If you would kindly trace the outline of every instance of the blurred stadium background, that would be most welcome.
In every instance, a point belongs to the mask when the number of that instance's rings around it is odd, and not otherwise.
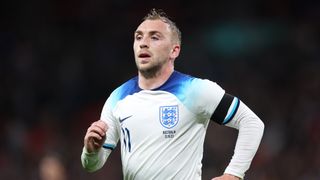
[[[266,125],[264,137],[257,154],[245,179],[277,180],[282,179],[302,179],[311,180],[320,179],[320,36],[320,10],[319,1],[303,0],[284,1],[272,0],[216,1],[164,0],[156,2],[125,0],[102,0],[80,1],[73,0],[23,1],[12,0],[0,2],[0,120],[0,179],[6,180],[27,179],[43,179],[40,172],[45,158],[49,156],[56,157],[62,167],[59,173],[67,179],[83,180],[88,179],[122,179],[119,148],[112,154],[108,163],[98,172],[93,174],[87,173],[81,168],[80,158],[84,135],[89,124],[99,118],[101,109],[106,99],[113,89],[129,78],[136,74],[132,48],[133,34],[141,19],[152,7],[163,9],[180,27],[183,37],[182,53],[176,62],[176,69],[182,72],[216,81],[230,93],[239,97],[259,115]],[[237,131],[211,123],[208,129],[203,162],[203,179],[209,179],[222,173],[231,156]]]

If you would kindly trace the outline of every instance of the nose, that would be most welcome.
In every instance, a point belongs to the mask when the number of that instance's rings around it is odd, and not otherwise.
[[[148,45],[144,43],[142,43],[141,45],[140,43],[140,48],[143,49],[144,48],[148,48]]]
[[[140,47],[142,50],[144,48],[148,48],[149,47],[147,38],[143,38],[140,42],[139,48]]]

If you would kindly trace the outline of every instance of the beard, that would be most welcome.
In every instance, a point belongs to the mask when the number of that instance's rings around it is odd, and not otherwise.
[[[138,70],[143,77],[147,79],[149,79],[153,78],[157,76],[162,72],[160,71],[162,67],[165,62],[158,62],[154,64],[153,64],[148,67],[143,68],[138,65],[140,64],[136,63]]]

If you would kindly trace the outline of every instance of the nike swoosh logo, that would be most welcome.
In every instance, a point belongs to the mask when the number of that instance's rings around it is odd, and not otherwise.
[[[121,123],[127,119],[133,116],[131,114],[130,116],[123,118],[124,119],[118,118],[120,119],[120,123]]]

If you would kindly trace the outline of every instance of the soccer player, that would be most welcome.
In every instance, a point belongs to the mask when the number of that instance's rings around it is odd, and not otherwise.
[[[166,15],[163,11],[153,9],[143,20],[134,33],[134,42],[133,46],[136,65],[138,70],[138,75],[123,84],[112,92],[104,106],[99,120],[91,124],[84,138],[84,145],[81,157],[82,165],[87,171],[92,172],[101,168],[119,141],[121,145],[121,158],[123,170],[123,176],[125,180],[167,180],[171,179],[182,180],[200,180],[205,134],[210,120],[239,130],[233,157],[222,175],[212,179],[227,180],[242,179],[248,169],[260,143],[264,129],[264,124],[244,103],[237,98],[227,93],[218,85],[211,81],[190,76],[174,70],[174,62],[180,53],[181,43],[181,33],[175,24]]]

